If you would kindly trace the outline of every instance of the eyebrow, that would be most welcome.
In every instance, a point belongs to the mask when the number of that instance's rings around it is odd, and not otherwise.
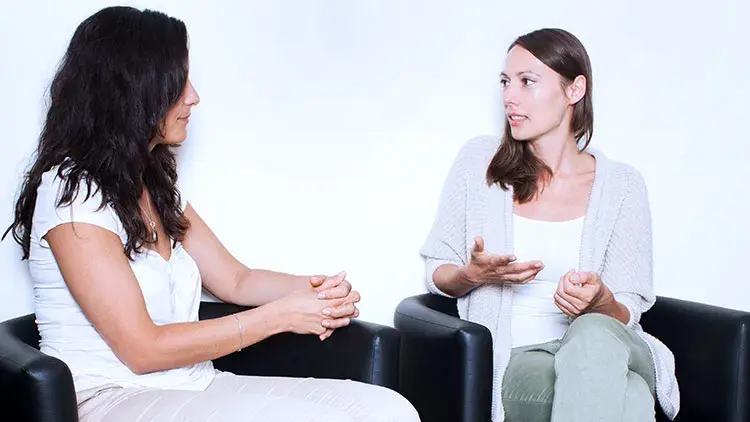
[[[524,70],[526,71],[521,71],[516,73],[517,76],[520,76],[524,74],[531,74],[537,77],[541,77],[541,75],[529,70]],[[506,77],[507,79],[508,75],[505,72],[501,72],[500,76],[502,77]]]

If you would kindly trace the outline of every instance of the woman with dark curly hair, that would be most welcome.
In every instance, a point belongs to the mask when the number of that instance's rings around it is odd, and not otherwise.
[[[418,421],[417,413],[405,399],[389,389],[351,381],[337,380],[248,377],[214,370],[211,361],[281,332],[317,335],[323,340],[358,316],[359,295],[341,273],[333,277],[292,275],[247,268],[229,253],[179,191],[173,147],[184,141],[192,107],[199,103],[199,97],[188,77],[188,35],[184,23],[158,12],[121,7],[101,9],[78,26],[50,88],[51,102],[33,163],[25,178],[15,210],[15,219],[8,231],[23,248],[23,258],[29,260],[41,351],[64,361],[73,373],[81,420],[250,420],[341,421]],[[216,319],[198,321],[198,311],[202,286],[223,301],[257,308]]]

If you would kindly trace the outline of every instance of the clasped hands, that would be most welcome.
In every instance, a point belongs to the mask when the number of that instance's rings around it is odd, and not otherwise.
[[[320,339],[324,340],[330,336],[336,328],[340,328],[349,324],[351,319],[359,317],[359,311],[355,304],[361,300],[360,294],[356,291],[352,291],[352,285],[346,278],[346,273],[343,271],[333,276],[314,276],[310,278],[310,283],[313,290],[317,293],[317,297],[321,302],[325,303],[325,307],[320,311],[323,316],[321,324],[325,329],[323,333],[319,335]]]
[[[349,324],[351,319],[359,316],[359,311],[354,304],[360,301],[360,294],[356,291],[352,291],[351,283],[347,280],[345,271],[333,276],[313,276],[309,278],[309,286],[301,288],[290,293],[273,304],[279,313],[283,315],[283,330],[300,334],[315,334],[323,341],[332,335],[335,329],[343,327]]]

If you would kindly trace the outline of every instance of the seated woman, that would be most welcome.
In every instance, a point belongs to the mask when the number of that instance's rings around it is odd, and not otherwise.
[[[501,80],[506,121],[503,139],[481,137],[470,140],[457,156],[444,186],[437,218],[420,253],[425,258],[428,289],[433,293],[456,297],[460,317],[487,326],[493,334],[494,377],[492,413],[494,421],[654,421],[656,396],[667,416],[674,417],[680,407],[672,354],[661,342],[641,330],[639,317],[653,305],[651,219],[646,187],[640,173],[629,165],[607,159],[603,153],[587,149],[593,130],[592,76],[588,54],[576,36],[559,29],[541,29],[519,37],[510,46]]]
[[[79,24],[51,86],[51,101],[33,165],[25,178],[10,231],[23,248],[23,258],[29,260],[42,351],[65,362],[73,374],[81,421],[186,420],[373,421],[418,421],[415,409],[402,397],[389,389],[352,381],[241,376],[214,370],[211,361],[282,332],[319,335],[322,342],[358,315],[359,296],[342,273],[331,277],[304,277],[248,268],[233,258],[177,189],[176,161],[171,148],[184,141],[191,110],[200,100],[188,77],[188,37],[184,23],[158,12],[122,7],[102,9]],[[223,301],[257,308],[217,319],[197,320],[202,286]]]

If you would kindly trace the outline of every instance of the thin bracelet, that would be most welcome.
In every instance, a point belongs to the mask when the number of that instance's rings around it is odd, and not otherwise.
[[[244,329],[240,320],[237,314],[232,314],[237,321],[239,333],[240,335],[240,344],[238,349],[237,352],[239,352],[242,350],[242,346],[244,343],[243,333]]]

